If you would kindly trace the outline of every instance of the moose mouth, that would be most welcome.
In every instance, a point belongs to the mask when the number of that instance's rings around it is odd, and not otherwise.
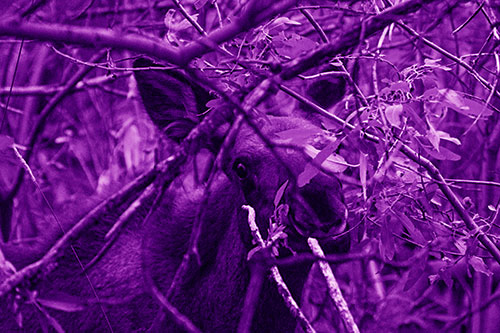
[[[280,238],[278,233],[272,231],[280,230],[280,226],[284,227],[283,231],[287,236],[286,249],[282,249],[279,253],[286,256],[290,254],[289,250],[300,252],[308,252],[309,248],[304,240],[310,237],[317,238],[320,242],[320,244],[326,253],[344,253],[348,251],[350,247],[350,237],[347,233],[347,219],[345,215],[341,217],[334,211],[326,212],[329,219],[325,220],[325,215],[317,214],[313,216],[303,213],[299,213],[304,210],[291,209],[287,203],[281,203],[276,209],[271,219],[278,227],[270,229],[268,236],[270,240]]]
[[[287,193],[281,198],[280,203],[276,209],[273,217],[278,224],[292,227],[297,233],[303,237],[314,237],[320,239],[332,238],[344,232],[346,228],[347,211],[342,201],[337,198],[335,193],[331,193],[323,190],[318,190],[316,186],[309,184],[304,187],[299,189],[297,193]]]
[[[292,226],[297,233],[304,237],[312,237],[320,239],[334,238],[344,232],[346,228],[346,220],[336,215],[333,216],[329,219],[311,216],[310,215],[298,217],[291,211],[289,220],[291,228]]]
[[[321,239],[334,239],[340,237],[342,233],[346,230],[346,214],[343,216],[336,211],[332,209],[327,205],[320,205],[321,210],[312,205],[304,209],[300,203],[294,202],[292,209],[285,203],[279,204],[274,213],[272,219],[278,226],[281,225],[291,229],[292,231],[305,238],[310,237]],[[307,203],[312,199],[308,198]]]

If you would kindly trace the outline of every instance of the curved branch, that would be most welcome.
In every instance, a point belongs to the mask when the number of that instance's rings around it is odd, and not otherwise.
[[[172,47],[160,41],[132,34],[125,34],[107,29],[72,26],[68,25],[25,22],[17,20],[9,20],[0,22],[0,35],[65,43],[95,47],[109,47],[132,51],[152,56],[182,67],[186,65],[192,60],[216,48],[219,44],[228,40],[243,32],[252,28],[295,5],[296,1],[292,0],[282,0],[264,8],[257,0],[253,0],[241,16],[231,19],[231,23],[185,46],[177,48]]]

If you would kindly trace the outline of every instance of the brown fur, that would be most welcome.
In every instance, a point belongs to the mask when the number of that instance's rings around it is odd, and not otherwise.
[[[289,178],[285,169],[248,126],[243,126],[223,166],[223,170],[216,171],[208,202],[202,213],[202,230],[199,245],[200,265],[192,264],[184,281],[171,296],[170,302],[204,332],[227,332],[236,330],[250,276],[247,261],[248,252],[253,246],[245,215],[240,206],[248,203],[255,208],[259,226],[265,237],[270,217],[274,210],[273,202],[277,189]],[[149,294],[149,285],[143,281],[146,274],[164,295],[188,247],[192,228],[204,194],[204,185],[196,182],[195,172],[206,167],[203,163],[192,163],[195,159],[199,162],[208,161],[217,148],[210,144],[184,166],[181,174],[168,187],[158,208],[142,226],[139,216],[119,238],[103,259],[89,271],[90,278],[101,300],[115,332],[135,331],[149,328],[159,309]],[[209,95],[200,87],[191,83],[179,72],[150,71],[136,73],[140,92],[149,115],[166,135],[179,142],[195,124],[200,105],[204,103]],[[106,325],[88,284],[69,250],[57,269],[34,287],[42,298],[56,300],[84,306],[84,311],[67,312],[49,309],[50,314],[68,331],[107,331]],[[344,226],[344,208],[339,180],[320,174],[307,185],[298,190],[313,209],[321,222],[340,232]],[[278,293],[274,283],[266,278],[259,300],[252,327],[255,332],[290,332],[297,326]],[[102,236],[112,223],[103,221],[84,235],[75,246],[83,261],[88,262],[102,244]],[[313,125],[300,119],[273,117],[266,117],[260,127],[266,137],[275,138],[273,134],[287,129]],[[302,287],[307,276],[309,265],[305,264],[280,270],[295,298],[300,299]],[[301,153],[279,149],[278,153],[295,175],[302,171],[306,161]],[[289,205],[294,218],[303,223],[314,220],[288,191],[282,200]],[[22,309],[26,331],[40,330],[39,312],[33,305],[25,304]],[[17,327],[11,315],[3,307],[0,316],[3,331],[12,331]],[[289,244],[300,249],[304,248],[304,239],[290,226]],[[168,316],[159,326],[161,331],[176,331],[180,328]],[[241,162],[249,174],[241,179],[234,170]],[[137,66],[144,67],[153,65],[141,59]],[[12,249],[7,248],[12,260],[17,261]]]

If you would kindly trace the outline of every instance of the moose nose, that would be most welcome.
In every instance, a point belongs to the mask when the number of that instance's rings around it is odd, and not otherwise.
[[[320,238],[323,238],[338,234],[344,231],[346,225],[345,216],[345,206],[341,198],[341,194],[333,191],[325,190],[325,187],[315,183],[311,183],[299,189],[299,193],[315,214],[315,219],[310,217],[307,223],[311,224],[312,230],[310,230],[312,236]]]

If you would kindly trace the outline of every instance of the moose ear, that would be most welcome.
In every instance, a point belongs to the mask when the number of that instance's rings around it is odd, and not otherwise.
[[[333,105],[341,100],[344,96],[346,87],[346,83],[344,77],[331,77],[333,78],[319,80],[314,82],[308,87],[306,92],[309,97],[321,107],[327,109]]]
[[[206,109],[206,103],[213,98],[209,92],[202,87],[190,80],[181,70],[171,69],[155,69],[158,65],[147,59],[143,58],[139,58],[134,63],[134,68],[147,68],[149,69],[135,71],[135,78],[138,85],[138,89],[143,101],[146,110],[155,125],[171,139],[177,142],[182,141],[187,135],[201,120],[201,115]]]

